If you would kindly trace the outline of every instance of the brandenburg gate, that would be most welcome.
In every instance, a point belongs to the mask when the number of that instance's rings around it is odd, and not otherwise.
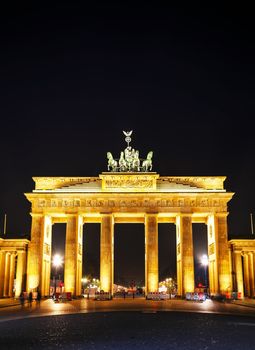
[[[228,213],[227,205],[234,194],[224,190],[224,176],[198,177],[181,177],[161,176],[152,170],[152,160],[153,152],[149,152],[146,159],[140,159],[138,151],[132,149],[130,145],[132,132],[125,132],[127,147],[120,155],[119,159],[114,159],[111,153],[107,152],[108,164],[108,172],[104,172],[97,177],[34,177],[35,187],[32,193],[25,193],[26,197],[31,203],[32,226],[31,231],[31,240],[28,251],[27,272],[27,290],[40,289],[43,296],[49,295],[51,264],[52,225],[59,223],[66,223],[66,235],[64,277],[65,290],[75,295],[81,295],[83,226],[89,223],[101,223],[100,250],[100,281],[102,290],[112,293],[114,277],[114,224],[119,223],[143,223],[145,235],[145,285],[146,293],[158,291],[158,223],[173,223],[176,227],[177,282],[178,288],[178,294],[183,296],[188,292],[194,292],[194,265],[192,227],[192,223],[202,223],[207,224],[209,265],[209,285],[211,294],[222,293],[232,290],[231,261],[231,254],[228,241],[227,219]]]

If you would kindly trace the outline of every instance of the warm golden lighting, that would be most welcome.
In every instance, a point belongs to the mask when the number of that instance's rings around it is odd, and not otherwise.
[[[143,223],[145,227],[145,271],[146,293],[158,291],[159,284],[158,279],[159,272],[158,265],[158,223],[176,223],[176,244],[178,293],[183,296],[188,292],[194,292],[194,263],[192,227],[192,223],[204,223],[208,225],[208,252],[210,261],[209,272],[210,283],[212,287],[211,292],[217,293],[226,288],[231,288],[231,274],[227,233],[227,206],[233,195],[224,189],[225,176],[207,177],[161,176],[154,172],[120,172],[108,171],[96,177],[35,177],[35,190],[25,194],[32,206],[32,218],[31,239],[28,250],[27,271],[27,280],[30,287],[41,288],[42,296],[46,296],[49,289],[51,254],[52,248],[52,224],[66,223],[65,267],[64,271],[65,291],[71,292],[75,295],[80,295],[82,284],[89,283],[96,284],[96,281],[85,281],[86,277],[82,278],[83,224],[88,222],[101,224],[100,239],[100,277],[101,289],[111,293],[113,288],[114,274],[114,223]],[[59,255],[53,258],[52,266],[60,267],[63,263]],[[236,258],[236,266],[240,271],[240,262]],[[240,277],[237,281],[240,289],[242,282]],[[170,277],[165,282],[169,283]]]
[[[34,290],[36,290],[38,288],[39,284],[39,280],[37,276],[30,275],[29,279],[28,280],[28,289],[29,291]]]
[[[106,275],[102,275],[101,278],[101,289],[105,292],[111,292],[111,287],[110,278]]]

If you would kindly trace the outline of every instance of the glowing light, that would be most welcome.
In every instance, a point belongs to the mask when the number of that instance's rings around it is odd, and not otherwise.
[[[201,261],[202,265],[207,266],[208,264],[208,257],[205,253],[204,255],[202,255]]]
[[[158,292],[160,292],[163,293],[161,292],[166,293],[167,291],[167,287],[165,285],[161,285],[158,290],[160,291]]]
[[[62,266],[63,262],[63,258],[58,254],[55,254],[52,261],[54,267],[55,266],[57,268],[61,266]]]

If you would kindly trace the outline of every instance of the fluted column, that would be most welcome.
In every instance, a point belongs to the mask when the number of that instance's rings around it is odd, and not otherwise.
[[[28,248],[27,272],[27,287],[28,291],[35,290],[40,287],[41,279],[42,266],[43,254],[43,247],[42,242],[43,230],[44,224],[43,215],[36,214],[32,214],[31,238]]]
[[[76,283],[76,295],[81,295],[81,290],[82,284],[81,280],[82,278],[82,260],[83,234],[83,217],[79,215],[77,219],[77,225],[78,225],[77,229],[78,229],[77,235],[77,240],[78,244],[77,249],[78,249],[77,254],[77,264]]]
[[[207,221],[207,226],[208,248],[208,261],[209,283],[209,290],[211,295],[213,295],[217,294],[219,290],[218,273],[218,250],[217,233],[218,233],[216,228],[217,226],[217,221],[215,217],[215,215],[209,215]]]
[[[14,277],[15,273],[15,258],[16,254],[15,253],[11,253],[10,256],[10,263],[9,280],[9,287],[8,296],[11,297],[13,296]]]
[[[243,275],[242,262],[241,251],[239,250],[234,250],[234,264],[235,272],[236,276],[237,292],[240,293],[242,299],[244,297],[243,280]]]
[[[9,289],[10,273],[10,254],[8,251],[6,254],[5,261],[5,265],[4,282],[4,296],[7,297],[9,296]]]
[[[253,292],[253,296],[255,299],[255,251],[252,251],[251,254],[252,254],[253,268],[253,289],[254,287]]]
[[[194,265],[193,246],[192,225],[192,221],[191,216],[185,215],[178,215],[176,218],[176,228],[177,260],[177,274],[178,294],[184,297],[187,292],[194,292]]]
[[[152,292],[158,291],[158,227],[157,214],[147,214],[145,217],[145,268],[146,294]]]
[[[244,282],[245,296],[251,297],[250,296],[250,285],[249,270],[249,266],[248,255],[249,254],[245,253],[243,255],[244,272]]]
[[[219,292],[223,294],[227,292],[232,292],[232,283],[230,267],[230,258],[228,246],[228,242],[227,221],[227,214],[225,213],[223,214],[217,214],[216,219],[217,219],[217,223],[216,227],[217,233],[216,235],[218,243],[218,264],[219,286]]]
[[[100,277],[101,289],[107,292],[112,293],[113,287],[113,265],[114,243],[113,220],[112,214],[102,214],[101,230],[100,245]]]
[[[254,267],[253,252],[249,252],[248,255],[249,274],[249,278],[250,292],[250,296],[253,297],[255,296],[254,281]]]
[[[40,287],[37,289],[41,289],[41,295],[43,296],[47,296],[49,295],[50,283],[51,261],[51,256],[52,234],[52,217],[48,215],[43,216],[42,225],[41,246],[41,255],[42,263],[40,281]]]
[[[24,287],[24,282],[26,263],[26,252],[21,250],[20,252],[18,249],[17,256],[17,261],[16,280],[16,284],[15,297],[18,297],[23,289]]]
[[[66,233],[65,257],[65,264],[64,279],[65,291],[70,292],[74,295],[81,295],[81,277],[79,282],[78,280],[80,275],[78,266],[79,266],[78,260],[79,260],[79,230],[79,217],[76,215],[70,215],[67,220]]]
[[[0,298],[3,297],[4,293],[4,287],[5,271],[6,254],[6,252],[4,251],[0,251]]]

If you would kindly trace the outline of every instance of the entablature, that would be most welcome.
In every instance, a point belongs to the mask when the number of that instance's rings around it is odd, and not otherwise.
[[[30,241],[26,239],[8,239],[0,238],[0,251],[12,251],[21,250],[25,250]]]
[[[234,252],[235,251],[240,251],[245,252],[251,251],[251,250],[255,252],[255,239],[232,239],[228,241],[230,247],[233,247]]]
[[[234,193],[198,193],[194,194],[186,193],[173,193],[169,194],[163,193],[158,194],[152,193],[149,194],[133,193],[118,194],[114,193],[102,193],[99,195],[95,193],[91,194],[80,194],[60,193],[56,194],[44,193],[29,193],[25,195],[32,204],[32,213],[49,213],[53,212],[66,213],[76,213],[80,211],[87,212],[122,212],[126,213],[131,212],[147,212],[154,211],[166,213],[169,212],[189,212],[193,213],[222,212],[227,212],[227,203],[232,197]]]

